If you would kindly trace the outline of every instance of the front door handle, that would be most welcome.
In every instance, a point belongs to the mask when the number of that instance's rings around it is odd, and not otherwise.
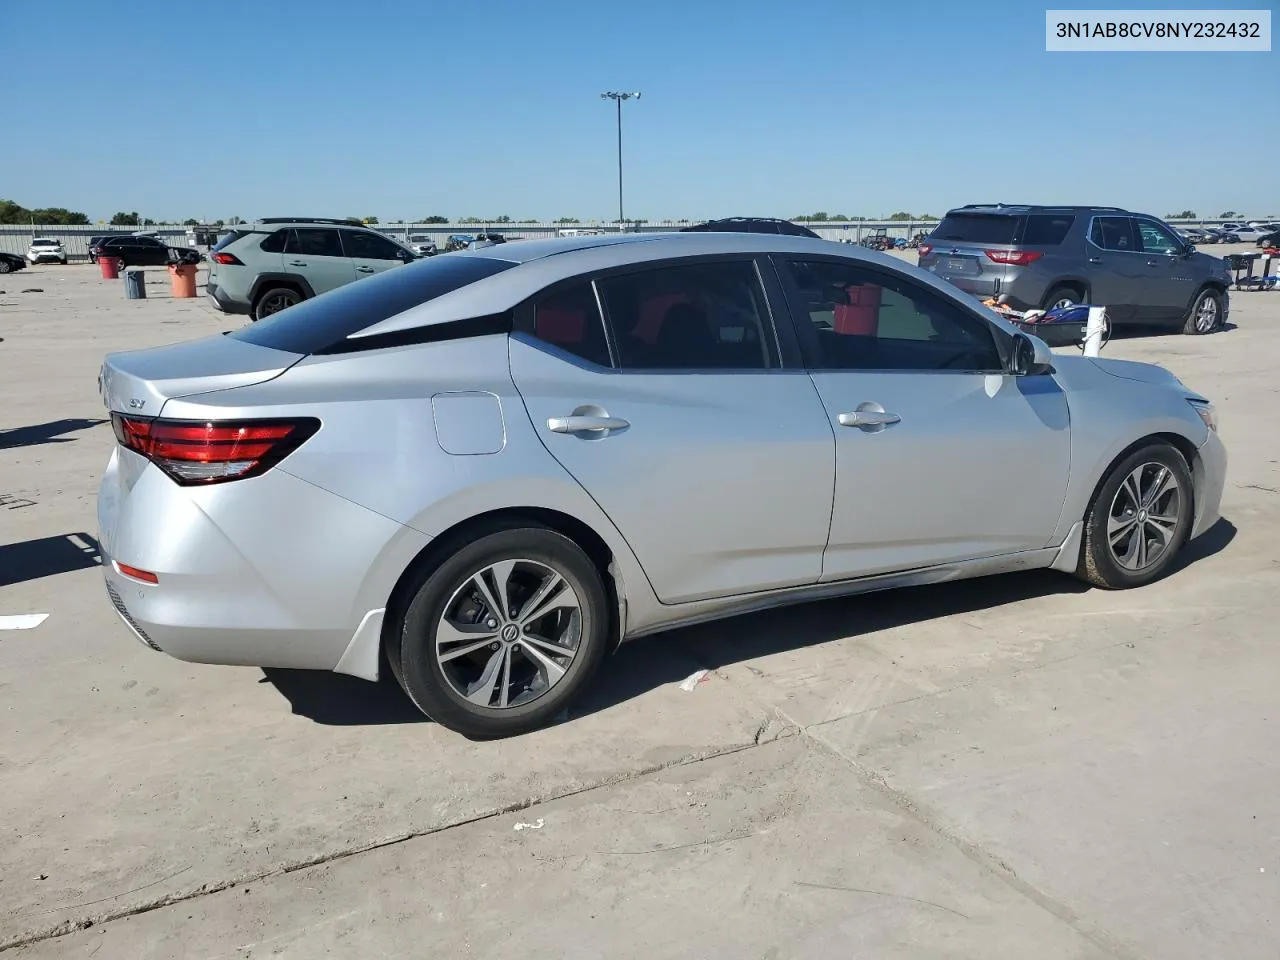
[[[1103,262],[1101,257],[1089,257],[1087,262],[1094,264],[1099,264]]]
[[[300,267],[304,267],[308,265],[306,262],[299,261],[294,261],[289,262],[290,266]]]
[[[567,417],[551,418],[547,420],[548,429],[557,433],[570,434],[584,432],[604,432],[624,429],[630,425],[626,419],[607,416],[585,415],[572,415]]]
[[[375,272],[374,268],[366,266],[360,266],[356,267],[357,272],[370,274]]]
[[[866,410],[856,410],[851,412],[840,413],[837,418],[840,425],[851,427],[883,427],[898,423],[902,419],[899,415],[882,411]]]

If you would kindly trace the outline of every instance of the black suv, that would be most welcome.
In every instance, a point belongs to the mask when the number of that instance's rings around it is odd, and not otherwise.
[[[1105,306],[1113,323],[1176,325],[1187,333],[1207,333],[1226,322],[1229,306],[1230,270],[1221,258],[1199,253],[1170,226],[1154,217],[1113,207],[973,204],[951,210],[919,248],[919,266],[980,298],[996,297],[1018,310],[1087,303]]]
[[[814,231],[786,220],[760,217],[731,217],[706,222],[682,228],[680,232],[727,232],[780,234],[821,239]]]
[[[199,251],[184,247],[170,247],[159,238],[148,236],[119,235],[99,239],[89,247],[90,258],[95,262],[101,257],[115,257],[121,261],[121,268],[143,266],[162,266],[175,259],[197,260],[200,256]]]

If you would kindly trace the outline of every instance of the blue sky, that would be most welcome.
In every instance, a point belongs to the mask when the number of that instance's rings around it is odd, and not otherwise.
[[[0,195],[28,206],[66,206],[102,219],[123,208],[157,219],[253,217],[280,214],[417,218],[428,215],[611,218],[617,216],[614,106],[598,98],[603,89],[641,90],[642,100],[624,105],[626,215],[651,219],[749,214],[789,216],[816,210],[877,217],[899,209],[937,213],[964,202],[1083,202],[1121,205],[1160,214],[1189,207],[1206,216],[1233,208],[1252,215],[1280,213],[1279,53],[1046,54],[1045,8],[1066,3],[831,0],[606,3],[563,0],[467,2],[280,0],[110,4],[85,0],[33,3],[6,2],[0,80],[11,94],[0,109]],[[1194,9],[1268,6],[1199,0]]]

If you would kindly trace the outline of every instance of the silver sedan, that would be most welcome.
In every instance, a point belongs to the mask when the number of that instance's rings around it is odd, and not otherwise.
[[[1211,403],[1158,366],[1055,354],[962,293],[897,260],[846,245],[781,235],[683,233],[530,240],[424,260],[318,297],[227,335],[107,357],[99,384],[118,439],[101,484],[99,520],[108,593],[120,616],[146,645],[187,661],[339,671],[374,681],[388,668],[426,715],[471,737],[494,737],[530,730],[563,712],[617,643],[684,624],[823,597],[1035,568],[1052,568],[1110,589],[1142,586],[1168,571],[1180,547],[1216,522],[1227,460]]]

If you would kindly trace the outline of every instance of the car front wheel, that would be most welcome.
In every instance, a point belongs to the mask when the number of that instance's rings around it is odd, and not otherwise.
[[[1223,304],[1221,294],[1212,289],[1205,289],[1200,292],[1191,305],[1183,324],[1183,334],[1202,335],[1212,332],[1222,323]]]
[[[1139,448],[1114,465],[1097,492],[1085,520],[1083,546],[1076,575],[1089,583],[1112,590],[1144,585],[1164,575],[1188,537],[1194,516],[1194,494],[1190,470],[1183,455],[1169,444],[1159,443]]]
[[[500,528],[471,540],[424,578],[411,598],[387,654],[395,674],[414,703],[431,719],[470,738],[492,738],[535,730],[562,713],[594,675],[607,649],[610,625],[607,596],[600,573],[585,552],[567,536],[546,527],[523,525]]]

